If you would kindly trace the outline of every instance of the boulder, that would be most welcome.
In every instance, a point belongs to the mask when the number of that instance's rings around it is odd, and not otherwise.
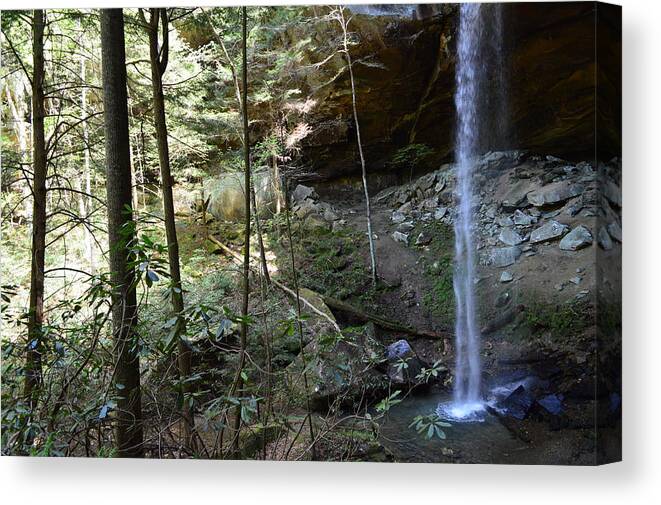
[[[621,243],[622,243],[622,231],[620,226],[616,221],[612,222],[607,226],[607,230],[610,236],[617,241]]]
[[[532,231],[530,238],[530,243],[537,243],[551,241],[557,239],[565,234],[569,229],[569,227],[554,220],[551,220],[540,227]]]
[[[563,414],[563,395],[559,394],[549,394],[536,401],[545,411],[552,415],[557,416]]]
[[[432,240],[432,236],[424,231],[419,234],[417,238],[416,237],[415,245],[420,246],[424,246],[430,244]]]
[[[597,240],[602,249],[607,251],[613,249],[613,243],[610,236],[607,231],[605,227],[601,226],[597,234]]]
[[[582,225],[579,225],[562,238],[559,245],[560,249],[570,251],[575,251],[588,246],[592,244],[593,240],[592,234],[588,228]]]
[[[296,203],[300,203],[307,199],[314,199],[318,198],[314,188],[300,184],[299,183],[291,194],[292,201]]]
[[[512,247],[493,248],[489,260],[489,265],[496,267],[506,267],[515,263],[522,253],[521,249],[517,246],[510,246]]]
[[[392,213],[392,214],[391,218],[392,222],[397,224],[400,223],[404,222],[406,219],[406,217],[404,213],[398,210],[397,210]]]
[[[535,186],[530,180],[518,180],[507,192],[501,199],[501,204],[504,209],[513,209],[527,206],[527,199],[526,201],[527,194],[533,190]]]
[[[509,246],[516,246],[520,244],[524,241],[522,237],[514,230],[508,227],[509,228],[503,228],[500,233],[499,238],[500,241]]]
[[[566,180],[545,185],[541,188],[532,191],[527,194],[528,201],[532,206],[541,207],[551,205],[556,205],[579,195],[584,191],[583,185]]]
[[[622,202],[621,191],[619,187],[614,183],[609,180],[604,184],[602,186],[602,190],[605,197],[613,204],[618,207],[622,207]]]
[[[399,386],[412,387],[420,383],[420,380],[416,378],[423,368],[427,367],[427,364],[422,361],[417,355],[407,340],[402,339],[388,346],[386,352],[388,362],[387,375],[392,383]]]
[[[397,227],[397,231],[404,233],[408,233],[413,230],[415,226],[412,222],[407,221],[400,223]]]
[[[537,220],[532,217],[518,209],[514,213],[513,218],[514,224],[522,226],[528,226],[533,224]]]
[[[439,220],[443,218],[447,213],[447,207],[440,207],[436,209],[434,213],[434,219]]]
[[[512,281],[513,280],[513,276],[510,272],[504,271],[501,274],[500,278],[500,282],[503,283],[507,283]]]
[[[392,233],[392,238],[397,242],[404,243],[402,244],[408,245],[409,238],[408,234],[400,232],[401,231],[396,231]]]
[[[525,419],[530,411],[535,401],[533,396],[523,385],[519,385],[511,394],[497,404],[499,412],[503,415],[512,417],[519,420]]]

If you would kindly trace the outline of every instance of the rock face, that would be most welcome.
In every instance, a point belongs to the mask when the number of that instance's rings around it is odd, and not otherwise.
[[[356,63],[354,70],[361,134],[369,167],[374,179],[386,180],[387,176],[408,177],[408,167],[399,168],[391,163],[394,152],[411,143],[425,144],[436,151],[429,163],[451,158],[454,144],[454,84],[458,19],[458,5],[444,4],[434,7],[436,16],[422,18],[354,15],[351,28],[360,42],[350,49]],[[567,157],[591,154],[594,144],[595,48],[593,44],[595,16],[608,17],[610,12],[606,7],[595,10],[591,3],[553,3],[541,9],[533,4],[510,3],[502,6],[508,56],[505,63],[507,74],[516,77],[510,80],[508,90],[510,117],[508,137],[517,139],[517,147]],[[302,25],[292,24],[277,35],[282,48],[300,47],[296,63],[300,71],[288,74],[288,87],[300,89],[310,104],[297,119],[311,127],[301,143],[304,166],[310,167],[310,178],[325,180],[356,174],[360,171],[352,114],[350,83],[344,60],[329,41],[337,40],[338,27],[328,19]],[[620,150],[620,141],[617,131],[621,115],[618,96],[621,91],[618,70],[618,47],[605,47],[607,53],[600,60],[604,87],[600,85],[600,139],[601,159],[609,159]],[[493,132],[498,131],[498,111],[490,111],[483,122],[485,144],[479,147],[484,153],[498,143]],[[617,24],[601,23],[608,34],[616,32]],[[313,72],[303,70],[323,60],[324,65]]]
[[[589,229],[582,225],[580,225],[575,228],[562,239],[559,245],[560,249],[564,250],[573,251],[586,247],[592,244],[593,238]]]

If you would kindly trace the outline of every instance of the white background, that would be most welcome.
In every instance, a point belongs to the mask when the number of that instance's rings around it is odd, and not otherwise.
[[[173,461],[124,461],[116,460],[0,458],[0,503],[134,504],[198,503],[333,503],[480,504],[627,504],[661,503],[661,467],[659,460],[661,421],[660,408],[661,333],[658,329],[661,317],[661,302],[659,298],[661,254],[661,140],[659,96],[661,89],[659,65],[661,58],[661,1],[623,0],[624,86],[624,297],[624,462],[599,468],[542,467],[367,464]],[[19,2],[3,0],[11,7],[39,7],[162,6],[159,1],[82,1],[60,0]],[[212,5],[240,3],[182,0],[175,5]]]

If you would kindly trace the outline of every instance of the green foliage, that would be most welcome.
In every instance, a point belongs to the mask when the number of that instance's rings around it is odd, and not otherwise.
[[[390,164],[397,169],[406,168],[410,168],[412,169],[422,167],[434,154],[434,150],[425,144],[410,144],[400,148],[393,154]]]
[[[594,316],[590,315],[590,312],[584,304],[571,302],[560,304],[549,303],[541,300],[533,298],[528,303],[524,312],[527,324],[535,331],[548,331],[554,339],[566,339],[579,334],[589,327],[595,324]]]
[[[453,274],[453,248],[454,238],[452,228],[444,223],[434,222],[424,227],[425,232],[431,235],[432,240],[429,246],[432,252],[431,258],[433,262],[425,267],[425,274],[432,287],[423,295],[423,303],[435,317],[444,322],[453,321],[455,308],[454,303]],[[423,229],[417,229],[417,233]]]
[[[429,440],[435,437],[442,439],[446,439],[446,434],[442,428],[448,427],[452,426],[449,423],[442,421],[440,417],[435,414],[430,415],[420,415],[415,417],[409,427],[415,429],[418,434],[422,435]]]

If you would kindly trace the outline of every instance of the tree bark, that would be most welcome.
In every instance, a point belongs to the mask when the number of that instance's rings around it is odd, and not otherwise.
[[[31,81],[32,86],[33,158],[33,203],[32,250],[28,328],[28,341],[26,359],[24,394],[31,407],[35,407],[38,390],[42,379],[43,327],[44,277],[46,224],[46,198],[47,156],[46,152],[44,119],[45,115],[44,78],[44,44],[45,14],[43,10],[35,10],[33,14],[33,73]]]
[[[101,9],[102,72],[105,131],[106,181],[108,218],[109,264],[113,289],[112,296],[112,309],[115,363],[114,383],[119,394],[115,416],[115,436],[119,457],[141,457],[143,453],[143,434],[141,405],[139,361],[135,331],[137,307],[134,269],[131,265],[132,257],[129,246],[135,236],[135,226],[132,215],[132,198],[127,97],[127,85],[123,9]]]
[[[181,280],[179,250],[175,219],[166,117],[163,87],[163,75],[167,67],[169,42],[168,31],[168,17],[166,8],[151,8],[148,26],[153,98],[154,121],[158,147],[160,171],[162,188],[164,217],[167,241],[171,282],[171,300],[173,313],[177,320],[175,332],[178,350],[178,365],[183,394],[182,414],[183,422],[183,441],[186,446],[191,447],[194,427],[194,419],[190,393],[191,389],[186,380],[191,374],[191,354],[189,344],[184,340],[185,328],[183,290]],[[159,20],[162,28],[162,44],[159,48]]]
[[[242,7],[242,91],[243,95],[242,106],[244,162],[245,169],[244,180],[245,221],[243,267],[243,279],[240,339],[240,346],[239,363],[230,396],[234,395],[242,389],[243,383],[242,374],[245,363],[245,354],[247,342],[247,322],[249,303],[250,251],[251,216],[251,205],[250,190],[251,186],[250,169],[250,153],[247,91],[248,82],[247,77],[247,16],[246,7]],[[239,457],[239,435],[241,424],[241,405],[236,406],[234,418],[232,449],[235,457]]]

